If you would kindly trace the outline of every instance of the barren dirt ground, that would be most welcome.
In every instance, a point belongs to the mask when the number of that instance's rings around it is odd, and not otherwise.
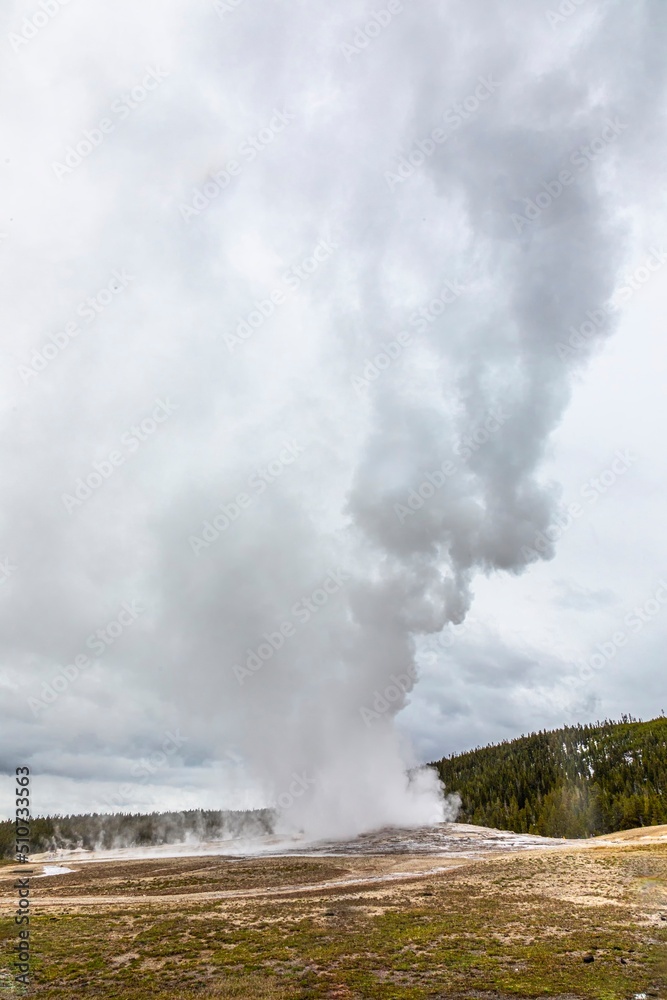
[[[636,996],[667,997],[667,827],[659,827],[584,842],[547,843],[547,849],[486,836],[493,846],[483,847],[484,832],[460,831],[459,851],[429,853],[415,840],[393,836],[371,840],[359,853],[232,857],[211,856],[104,860],[58,860],[71,871],[39,879],[45,862],[31,865],[31,943],[35,994],[51,999],[80,996],[162,1000],[167,997],[330,998],[425,998],[574,997],[624,1000]],[[0,868],[0,995],[12,995],[11,950],[17,936],[12,916],[16,908],[15,867]],[[371,853],[365,848],[386,848],[389,839],[392,853]]]

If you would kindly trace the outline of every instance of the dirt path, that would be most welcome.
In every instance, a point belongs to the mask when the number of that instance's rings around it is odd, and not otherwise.
[[[167,894],[148,892],[144,894],[112,895],[63,895],[57,894],[45,896],[34,894],[31,901],[32,909],[36,912],[42,909],[69,907],[78,907],[158,903],[171,903],[225,899],[238,899],[323,892],[354,886],[360,887],[383,883],[420,879],[452,870],[466,863],[467,859],[449,859],[445,865],[419,865],[426,859],[413,859],[418,862],[408,870],[402,871],[395,870],[358,876],[354,874],[347,878],[322,880],[315,882],[295,883],[266,887]],[[4,898],[0,904],[0,915],[7,915],[16,908]]]

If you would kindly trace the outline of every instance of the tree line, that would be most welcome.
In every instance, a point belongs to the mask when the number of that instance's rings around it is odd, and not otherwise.
[[[208,841],[240,837],[249,838],[263,836],[272,832],[273,814],[270,809],[240,811],[191,810],[180,812],[141,814],[97,814],[36,817],[31,820],[31,854],[62,850],[101,850],[137,846],[153,846],[191,841]],[[13,858],[15,849],[15,821],[0,821],[0,858]]]
[[[559,837],[588,837],[636,827],[667,823],[667,718],[663,716],[646,722],[624,715],[619,722],[608,720],[588,725],[575,725],[551,731],[541,731],[513,740],[450,756],[431,764],[438,772],[448,792],[458,792],[463,800],[457,821],[525,833]]]
[[[432,762],[448,792],[458,792],[463,800],[457,821],[525,833],[557,837],[587,837],[643,826],[667,823],[667,720],[664,716],[645,722],[626,715],[619,722],[607,721],[534,733]],[[36,817],[31,820],[31,850],[33,854],[62,850],[97,850],[262,836],[272,833],[275,815],[270,809],[239,811],[192,810],[181,812],[142,814],[121,813]],[[15,847],[14,821],[0,821],[0,858],[13,859]]]

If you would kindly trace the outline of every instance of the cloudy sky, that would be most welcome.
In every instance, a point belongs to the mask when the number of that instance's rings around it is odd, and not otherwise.
[[[42,1],[5,7],[0,250],[5,288],[1,375],[0,582],[0,766],[8,776],[25,763],[33,769],[34,813],[279,804],[294,824],[325,832],[439,818],[436,790],[423,780],[406,787],[405,766],[545,727],[630,713],[649,719],[665,707],[663,652],[667,635],[663,333],[667,288],[664,53],[667,13],[662,0],[565,0],[352,2],[224,0],[196,5]],[[0,812],[12,815],[12,784],[4,782]]]

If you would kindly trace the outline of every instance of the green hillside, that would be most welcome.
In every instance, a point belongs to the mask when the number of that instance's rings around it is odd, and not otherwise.
[[[546,836],[587,837],[635,827],[667,823],[667,719],[663,716],[644,723],[625,715],[621,722],[606,722],[542,732],[445,758],[431,765],[437,769],[448,792],[458,792],[463,800],[457,821]]]
[[[644,723],[625,716],[621,721],[572,726],[538,733],[449,757],[434,763],[448,793],[458,792],[463,800],[458,821],[546,836],[585,837],[643,826],[667,823],[667,718],[663,716]],[[58,849],[82,847],[86,849],[177,843],[193,839],[213,840],[221,838],[263,836],[273,829],[272,811],[225,812],[196,810],[187,812],[144,815],[115,814],[36,818],[32,820],[32,853]],[[15,839],[13,821],[0,822],[0,859],[13,857]]]

